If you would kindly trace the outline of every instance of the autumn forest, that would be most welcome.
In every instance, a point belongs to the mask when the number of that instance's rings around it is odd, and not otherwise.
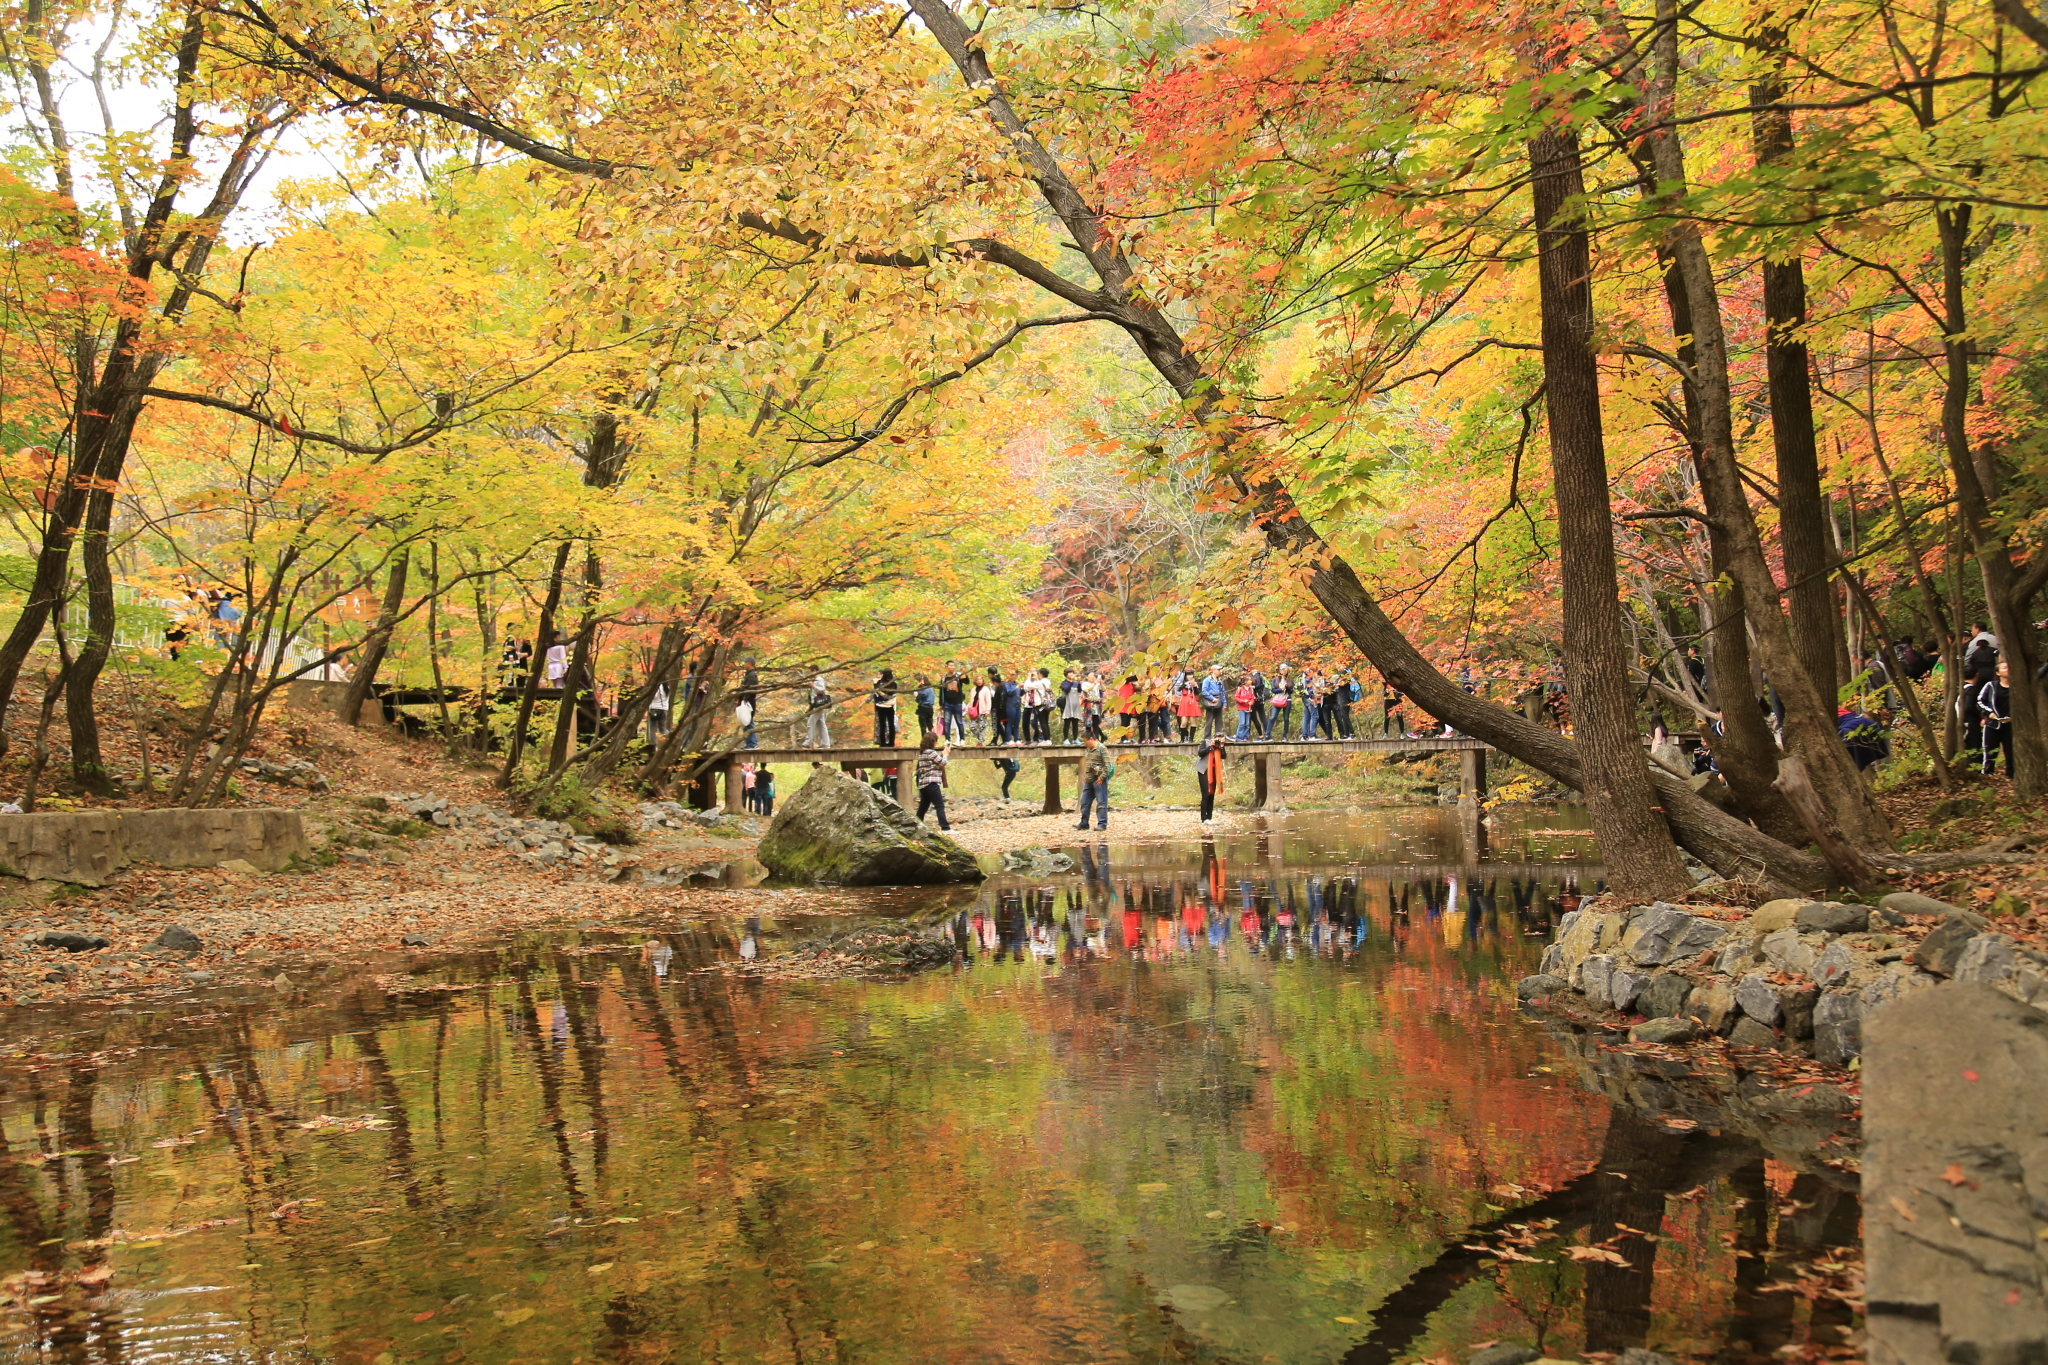
[[[0,703],[28,781],[105,794],[121,782],[101,734],[142,689],[173,689],[202,722],[156,757],[167,801],[208,805],[295,681],[346,678],[345,717],[382,684],[422,689],[451,743],[488,729],[507,781],[679,791],[731,736],[733,688],[755,660],[772,715],[822,671],[855,696],[873,672],[1065,659],[1342,666],[1584,798],[1618,889],[1658,894],[1690,884],[1687,861],[1805,889],[1873,880],[1901,843],[1840,736],[1840,707],[1889,707],[1898,761],[1945,789],[1976,761],[1958,711],[1971,639],[1987,629],[2009,677],[2014,794],[2048,796],[2048,709],[2037,681],[2048,434],[2036,215],[2048,202],[2036,81],[2048,72],[2048,26],[2021,0],[1954,6],[1870,0],[1449,4],[1442,0],[1025,6],[569,3],[459,7],[412,0],[17,0],[0,26],[7,120],[0,178]],[[479,709],[448,698],[497,695],[508,640],[563,645],[617,722],[590,738],[527,691]],[[1711,733],[1721,784],[1710,793],[1642,757],[1650,726]],[[681,677],[675,728],[647,744],[646,706]],[[235,630],[180,617],[204,593],[233,595]],[[1902,667],[1898,640],[1943,669]]]

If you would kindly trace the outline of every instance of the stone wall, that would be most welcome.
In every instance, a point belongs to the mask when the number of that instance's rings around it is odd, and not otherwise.
[[[1609,909],[1596,901],[1565,917],[1543,960],[1543,976],[1524,982],[1524,999],[1563,989],[1577,992],[1596,1007],[1674,1022],[1659,1028],[1641,1026],[1649,1040],[1678,1042],[1692,1029],[1728,1036],[1731,1042],[1807,1053],[1838,1067],[1861,1055],[1864,1019],[1893,1002],[1950,978],[1989,985],[2020,1001],[2048,1007],[2048,960],[2042,960],[1974,914],[1918,895],[1886,896],[1877,908],[1833,902],[1777,900],[1751,912],[1690,910],[1667,904]],[[1918,944],[1890,931],[1906,926],[1908,915],[1936,915],[1944,920]]]
[[[37,880],[55,880],[91,886],[103,885],[120,868],[142,861],[168,867],[216,866],[237,859],[263,870],[277,870],[310,852],[300,815],[297,811],[268,808],[216,810],[175,808],[137,811],[93,811],[0,815],[0,873]]]

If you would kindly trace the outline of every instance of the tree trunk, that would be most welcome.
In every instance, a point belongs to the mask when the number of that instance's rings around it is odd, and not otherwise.
[[[565,541],[559,546],[552,565],[535,639],[533,654],[526,675],[512,732],[508,737],[505,765],[497,780],[499,788],[509,787],[523,755],[527,733],[540,683],[544,674],[546,652],[553,642],[555,613],[559,605],[566,565],[574,542]]]
[[[1768,564],[1746,496],[1735,452],[1726,340],[1712,266],[1696,227],[1682,218],[1683,207],[1674,203],[1674,219],[1666,242],[1684,285],[1693,323],[1696,353],[1693,375],[1701,399],[1700,482],[1708,516],[1727,539],[1730,576],[1738,586],[1765,668],[1785,707],[1787,747],[1804,759],[1809,781],[1849,838],[1867,846],[1886,847],[1891,838],[1887,821],[1863,785],[1839,737],[1833,709],[1802,662],[1778,602],[1779,589]],[[1684,193],[1686,178],[1683,150],[1674,131],[1663,129],[1646,138],[1661,193],[1674,199]],[[1654,113],[1668,118],[1675,66],[1676,0],[1659,0],[1658,12],[1663,34],[1658,40],[1663,92]]]
[[[1576,200],[1585,194],[1577,133],[1555,126],[1531,140],[1528,147],[1538,238],[1546,412],[1557,510],[1563,621],[1563,659],[1584,775],[1582,789],[1612,887],[1625,895],[1656,897],[1680,893],[1691,885],[1652,787],[1622,644],[1621,617],[1593,335],[1590,248]]]
[[[2048,794],[2048,734],[2044,734],[2041,690],[2033,681],[2038,662],[2032,642],[2031,594],[2019,591],[2020,573],[2012,559],[2009,539],[1998,529],[1995,504],[2001,492],[1999,471],[1989,446],[1974,445],[1967,429],[1973,343],[1967,335],[1964,270],[1972,217],[1971,206],[1959,205],[1936,210],[1943,264],[1943,319],[1946,374],[1942,413],[1944,445],[1954,479],[1960,516],[1980,569],[1988,611],[2010,679],[2010,710],[2014,744],[2013,777],[2015,797],[2025,800]],[[1948,667],[1959,672],[1962,660],[1949,659]]]
[[[1804,826],[1774,783],[1778,757],[1778,746],[1756,702],[1748,624],[1739,588],[1728,575],[1728,541],[1709,518],[1706,524],[1712,585],[1702,592],[1701,615],[1712,618],[1712,628],[1704,631],[1722,719],[1722,733],[1715,747],[1716,763],[1741,813],[1772,837],[1798,847],[1806,841]],[[1662,283],[1680,361],[1692,373],[1698,372],[1690,305],[1682,280],[1668,253],[1660,253],[1667,260]],[[1700,397],[1689,375],[1680,376],[1687,427],[1684,434],[1693,455],[1696,480],[1700,461]],[[1654,192],[1654,176],[1645,182],[1645,197]]]
[[[95,706],[95,686],[111,652],[117,627],[115,593],[108,545],[113,497],[110,487],[96,486],[88,497],[81,554],[88,609],[88,635],[72,664],[65,697],[67,720],[71,741],[72,780],[79,790],[102,796],[113,794],[116,786],[105,766]],[[120,442],[124,456],[127,441],[124,433]]]
[[[562,681],[562,693],[549,755],[548,775],[552,777],[566,768],[571,750],[571,741],[578,732],[578,692],[585,690],[595,693],[591,656],[596,624],[596,610],[601,580],[601,567],[594,547],[587,547],[584,574],[583,608],[577,629],[568,669]]]
[[[373,629],[361,648],[361,652],[338,710],[340,716],[348,725],[359,725],[361,707],[369,698],[378,672],[387,653],[397,620],[403,606],[409,567],[410,546],[399,550],[389,569],[385,593]]]
[[[1787,260],[1762,262],[1763,300],[1767,325],[1766,364],[1779,497],[1780,542],[1794,647],[1824,698],[1832,700],[1844,679],[1837,676],[1835,596],[1828,579],[1829,556],[1813,414],[1808,349],[1798,330],[1806,323],[1807,305],[1803,263],[1796,254]],[[1754,156],[1760,166],[1788,157],[1794,149],[1790,112],[1781,109],[1763,109],[1752,117]],[[1785,97],[1781,57],[1751,89],[1752,106],[1779,104]],[[1783,49],[1783,30],[1765,28],[1755,41],[1771,53]]]

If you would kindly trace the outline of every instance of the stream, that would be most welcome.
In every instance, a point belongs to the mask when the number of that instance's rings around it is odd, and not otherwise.
[[[219,988],[141,1004],[14,1012],[0,1027],[0,1270],[7,1278],[0,1356],[15,1361],[514,1362],[1386,1362],[1455,1354],[1493,1339],[1534,1344],[1551,1357],[1645,1345],[1683,1360],[1784,1359],[1806,1343],[1838,1344],[1847,1310],[1791,1292],[1798,1262],[1857,1237],[1854,1194],[1711,1131],[1676,1132],[1589,1091],[1565,1047],[1516,1008],[1514,994],[1565,909],[1601,884],[1580,813],[1546,808],[1499,814],[1482,849],[1452,809],[1295,816],[1283,830],[1153,845],[1075,844],[1073,871],[948,890],[875,892],[874,911],[953,944],[954,965],[897,979],[790,979],[768,970],[788,947],[854,923],[772,911],[795,900],[764,891],[760,917],[605,923],[509,938],[486,948],[293,967],[291,989]]]

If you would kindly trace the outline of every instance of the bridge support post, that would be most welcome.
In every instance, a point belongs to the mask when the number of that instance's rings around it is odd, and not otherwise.
[[[1048,757],[1045,761],[1045,782],[1042,814],[1055,815],[1066,813],[1061,798],[1060,775],[1060,763],[1056,758]]]
[[[1476,806],[1482,803],[1486,795],[1486,750],[1474,748],[1460,751],[1461,770],[1460,805]]]
[[[1282,782],[1282,756],[1274,752],[1257,755],[1255,783],[1255,808],[1260,811],[1283,813],[1287,811]]]
[[[726,812],[736,815],[742,812],[741,760],[737,757],[728,759],[724,767],[724,808]]]
[[[915,760],[905,761],[899,758],[896,764],[894,787],[895,798],[900,806],[907,810],[914,810],[916,805],[915,780]]]

